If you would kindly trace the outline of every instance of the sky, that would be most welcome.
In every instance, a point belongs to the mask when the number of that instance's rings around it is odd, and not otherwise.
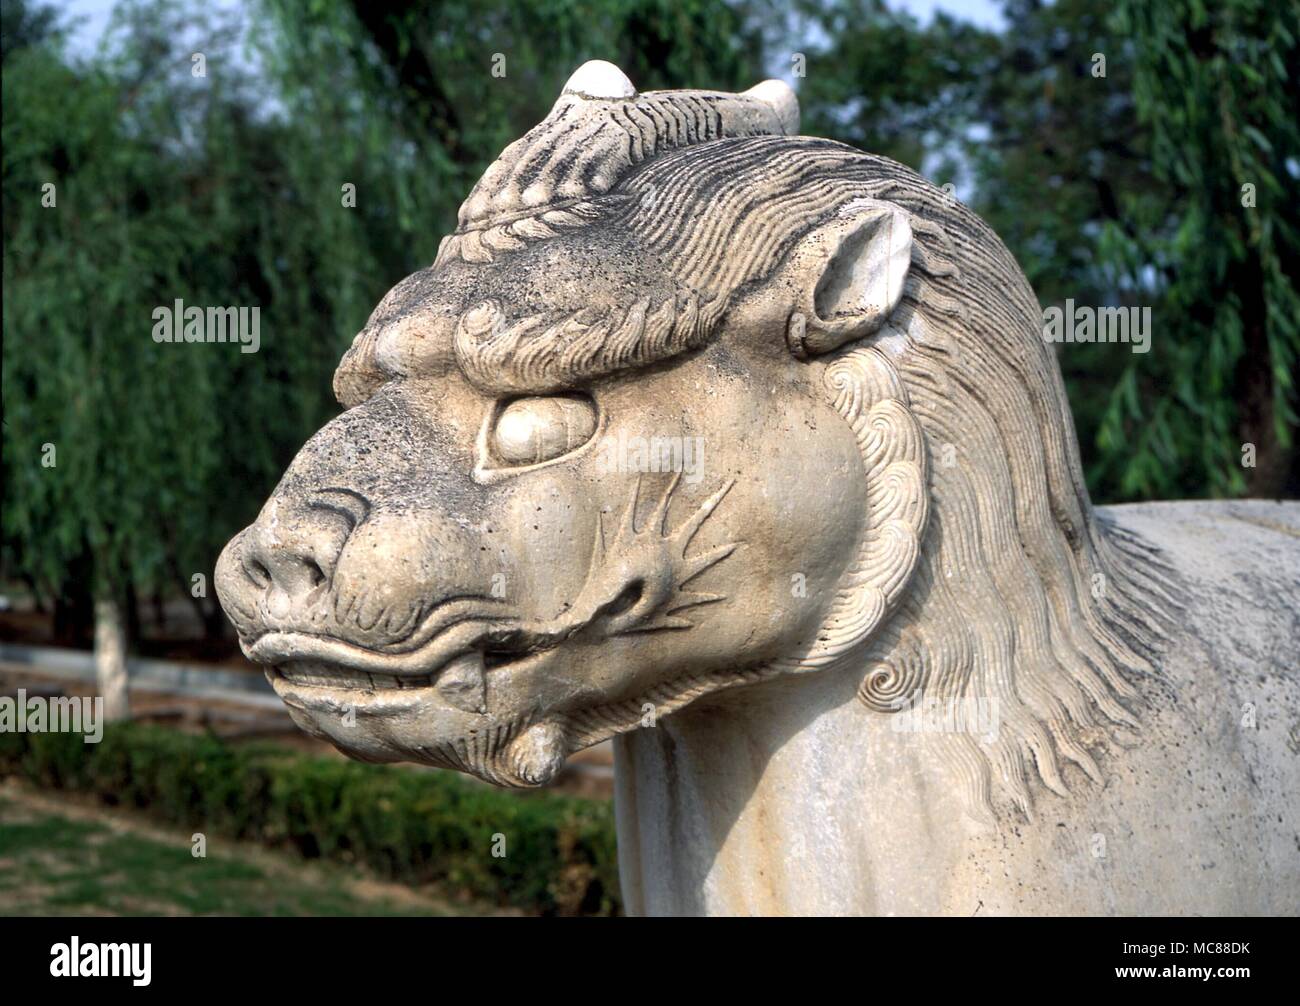
[[[923,22],[929,22],[935,11],[939,10],[987,28],[1000,29],[1004,24],[1000,3],[995,0],[890,0],[889,6],[907,10]],[[80,21],[78,28],[72,33],[71,40],[73,52],[88,53],[93,50],[106,29],[114,0],[55,0],[54,6],[61,8],[72,19]],[[242,6],[241,0],[218,0],[213,6],[230,9],[237,9]]]
[[[939,10],[982,27],[993,29],[1001,29],[1005,23],[1001,9],[1001,3],[993,0],[890,0],[888,5],[893,8],[906,10],[923,22],[928,22],[935,11]]]

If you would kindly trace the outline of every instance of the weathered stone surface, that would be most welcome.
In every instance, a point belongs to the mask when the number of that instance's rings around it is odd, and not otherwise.
[[[623,895],[633,910],[652,913],[1293,914],[1297,905],[1297,766],[1300,737],[1296,677],[1300,622],[1296,602],[1300,517],[1294,504],[1254,503],[1165,503],[1104,508],[1100,514],[1143,538],[1173,564],[1185,607],[1153,673],[1133,676],[1141,698],[1125,703],[1141,718],[1137,727],[1092,732],[1088,739],[1099,769],[1099,784],[1071,766],[1062,771],[1068,795],[1037,791],[1032,818],[1009,811],[981,823],[962,798],[967,768],[945,750],[941,734],[914,733],[907,712],[867,717],[852,699],[857,680],[851,672],[775,681],[685,709],[653,729],[618,738],[618,804]]]
[[[977,217],[907,168],[829,141],[798,137],[795,96],[776,81],[735,96],[691,91],[638,95],[613,66],[582,67],[543,123],[507,149],[471,193],[435,264],[390,291],[339,366],[334,385],[346,411],[305,444],[256,522],[226,547],[216,585],[249,657],[262,663],[298,724],[361,759],[425,761],[514,787],[546,784],[574,750],[616,735],[620,852],[626,902],[650,913],[1293,912],[1300,901],[1300,630],[1300,506],[1274,503],[1162,504],[1094,510],[1086,494],[1067,402],[1034,296],[1008,251]]]

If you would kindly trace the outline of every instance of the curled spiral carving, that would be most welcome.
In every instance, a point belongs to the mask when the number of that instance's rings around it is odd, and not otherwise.
[[[858,690],[858,697],[869,708],[878,712],[896,712],[909,707],[914,698],[921,690],[924,678],[924,665],[918,655],[910,649],[896,657],[889,663],[876,663],[869,668]]]

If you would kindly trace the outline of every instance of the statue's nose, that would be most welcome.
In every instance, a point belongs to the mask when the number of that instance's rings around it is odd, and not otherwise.
[[[277,608],[290,608],[332,577],[337,558],[337,549],[322,550],[297,539],[285,540],[258,527],[252,536],[243,559],[244,569],[252,582],[267,594],[267,606],[272,615],[282,614]]]
[[[334,578],[340,555],[352,529],[352,522],[340,519],[337,513],[317,507],[291,515],[277,508],[271,508],[228,545],[218,562],[217,581],[219,595],[227,608],[238,608],[245,616],[285,618],[325,592]]]

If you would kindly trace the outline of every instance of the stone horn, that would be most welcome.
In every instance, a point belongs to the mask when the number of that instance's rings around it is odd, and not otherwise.
[[[719,103],[725,121],[739,132],[745,119],[756,133],[797,135],[800,127],[800,114],[797,96],[789,85],[779,79],[768,79],[741,93],[697,91],[648,92],[647,96],[662,97],[668,96],[705,97]],[[588,100],[615,101],[636,99],[639,95],[631,80],[613,63],[603,60],[591,60],[578,67],[562,88],[561,99],[574,96]]]

